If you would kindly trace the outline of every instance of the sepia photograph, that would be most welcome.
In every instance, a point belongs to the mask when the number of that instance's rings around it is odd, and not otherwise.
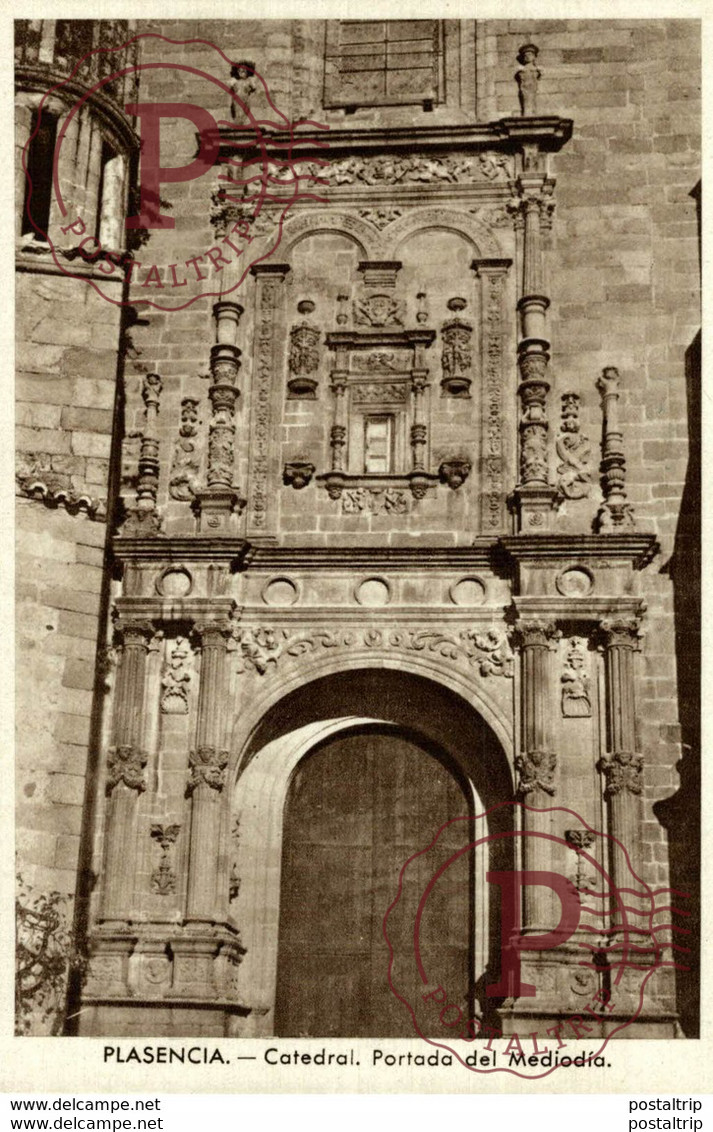
[[[700,1038],[701,237],[701,20],[682,18],[475,19],[406,18],[395,8],[363,19],[222,18],[15,19],[16,968],[15,1035],[111,1039],[114,1062],[163,1049],[209,1061],[225,1039],[267,1039],[268,1067],[306,1041],[341,1066],[370,1038],[377,1069],[402,1049],[506,1077],[544,1075],[559,1065],[598,1068],[622,1040]]]

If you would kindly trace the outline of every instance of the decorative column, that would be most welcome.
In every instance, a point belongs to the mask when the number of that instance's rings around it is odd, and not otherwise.
[[[154,628],[150,622],[127,621],[122,623],[119,630],[123,639],[115,689],[114,744],[108,751],[106,791],[109,796],[105,835],[104,889],[101,908],[101,920],[123,922],[132,919],[132,903],[135,893],[135,854],[137,827],[138,795],[146,789],[145,769],[147,756],[141,745],[144,711],[146,656]]]
[[[233,482],[235,457],[235,408],[239,392],[237,385],[241,352],[236,343],[238,326],[244,309],[240,304],[221,300],[213,306],[216,342],[211,348],[210,367],[212,382],[209,392],[212,410],[212,417],[209,425],[207,487],[196,493],[195,507],[199,515],[199,529],[218,534],[228,532],[231,517],[240,501],[239,492]]]
[[[212,621],[195,627],[200,640],[201,665],[195,748],[190,754],[190,775],[187,789],[192,798],[186,919],[191,922],[213,922],[221,918],[224,899],[218,892],[218,868],[220,855],[221,803],[229,754],[223,747],[223,724],[227,691],[227,646],[232,632],[228,622]]]
[[[334,410],[333,423],[330,430],[331,464],[330,473],[325,479],[325,486],[331,499],[340,499],[344,484],[345,462],[344,458],[347,436],[347,418],[346,393],[348,376],[347,363],[347,350],[339,347],[336,354],[336,367],[331,374],[331,387],[334,397]]]
[[[518,345],[520,416],[520,446],[519,481],[516,493],[521,529],[548,526],[556,492],[549,478],[547,396],[550,386],[547,376],[550,343],[547,336],[546,315],[550,300],[543,294],[542,237],[540,224],[543,180],[540,176],[533,178],[519,177],[518,188],[522,196],[521,208],[524,221],[523,276],[523,294],[518,303],[521,336]]]
[[[412,374],[413,414],[411,430],[412,468],[414,472],[425,471],[425,454],[427,435],[427,430],[424,407],[424,395],[427,382],[427,371],[413,369]]]
[[[415,499],[424,498],[432,477],[428,476],[426,466],[427,428],[424,399],[428,381],[429,372],[426,362],[425,351],[435,338],[435,332],[426,330],[418,330],[410,333],[409,338],[414,350],[413,366],[411,372],[412,404],[412,421],[410,433],[412,456],[412,469],[410,473],[410,488]]]
[[[633,506],[628,502],[625,488],[626,464],[623,446],[623,437],[619,420],[619,400],[620,376],[616,367],[606,367],[596,384],[602,398],[603,424],[602,457],[600,466],[604,501],[597,515],[597,530],[605,533],[612,530],[630,528],[635,525]]]
[[[640,623],[634,619],[602,622],[601,639],[604,650],[606,679],[607,753],[601,760],[599,766],[605,777],[605,796],[609,805],[609,831],[613,838],[611,859],[613,888],[617,891],[632,887],[632,876],[618,841],[631,859],[632,866],[636,869],[639,855],[639,797],[643,791],[642,756],[636,753],[634,676],[633,663],[634,652],[639,650]]]
[[[550,387],[547,377],[550,344],[545,319],[550,300],[545,293],[543,251],[543,229],[549,225],[553,208],[552,197],[555,181],[547,175],[546,156],[535,140],[523,141],[520,163],[521,171],[515,185],[517,198],[512,204],[512,209],[522,228],[522,292],[518,304],[520,323],[520,340],[518,344],[518,365],[520,372],[520,443],[519,480],[515,494],[519,518],[519,529],[547,528],[557,494],[549,476],[547,398]],[[521,47],[518,59],[523,65],[516,75],[523,117],[536,115],[536,99],[540,73],[535,62],[538,50],[532,43]]]
[[[162,379],[158,373],[149,373],[144,376],[142,386],[142,396],[145,406],[145,424],[140,443],[136,504],[129,511],[120,533],[129,536],[155,535],[161,532],[162,519],[157,508],[157,499],[160,467],[159,458],[159,441],[157,429],[157,420],[162,389]]]
[[[280,402],[283,395],[282,383],[274,380],[275,369],[283,367],[276,362],[276,351],[281,340],[282,320],[281,293],[290,269],[288,265],[269,261],[251,266],[250,270],[256,282],[255,293],[253,368],[251,398],[247,538],[274,534],[272,516],[277,489],[281,474],[275,441]]]
[[[553,749],[551,725],[554,709],[551,669],[551,653],[560,634],[552,623],[533,620],[518,622],[515,628],[515,637],[521,652],[521,751],[516,760],[516,768],[519,774],[518,795],[527,806],[544,809],[551,806],[556,790],[557,757]],[[536,813],[523,808],[523,868],[528,871],[552,871],[553,843],[542,837],[527,835],[553,832],[552,815]],[[558,919],[554,912],[552,891],[544,886],[526,886],[524,890],[523,932],[527,934],[543,934],[551,930]]]

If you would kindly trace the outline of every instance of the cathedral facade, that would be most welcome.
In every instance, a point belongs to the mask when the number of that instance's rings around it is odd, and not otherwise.
[[[22,970],[18,977],[19,1031],[93,1035],[391,1037],[446,1033],[426,997],[437,986],[482,1035],[543,1032],[586,1009],[596,1036],[697,1036],[699,526],[699,26],[693,21],[17,21],[18,853]],[[688,930],[682,941],[655,894],[676,890]],[[43,930],[58,952],[52,972],[38,959]],[[521,879],[508,922],[504,873]],[[413,958],[414,915],[423,913],[421,963]],[[583,922],[587,895],[599,903],[592,928]],[[625,890],[638,910],[620,916]],[[573,898],[578,923],[562,927]]]

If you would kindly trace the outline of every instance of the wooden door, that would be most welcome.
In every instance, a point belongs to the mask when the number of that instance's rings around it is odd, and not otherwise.
[[[469,814],[466,796],[456,777],[439,758],[394,729],[374,726],[329,740],[300,764],[289,787],[284,818],[276,1016],[276,1033],[280,1036],[391,1037],[415,1035],[413,1019],[388,985],[389,951],[383,935],[383,917],[397,894],[400,871],[409,858],[430,843],[444,822]],[[429,899],[420,939],[430,980],[447,984],[449,1000],[467,1007],[471,997],[472,945],[472,862],[468,856],[450,868]],[[414,913],[435,865],[432,857],[413,862],[404,873],[404,894],[396,916],[389,918],[388,929],[396,954],[394,973],[398,987],[412,1004],[424,991],[413,957]],[[446,855],[466,837],[466,822],[438,841]]]

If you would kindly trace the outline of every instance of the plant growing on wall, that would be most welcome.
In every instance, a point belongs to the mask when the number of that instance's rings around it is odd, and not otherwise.
[[[19,1035],[59,1035],[62,1031],[65,1019],[67,985],[70,973],[75,970],[83,971],[87,961],[77,948],[69,924],[69,897],[55,890],[48,893],[37,893],[18,873],[16,895],[16,939],[15,1032]]]

